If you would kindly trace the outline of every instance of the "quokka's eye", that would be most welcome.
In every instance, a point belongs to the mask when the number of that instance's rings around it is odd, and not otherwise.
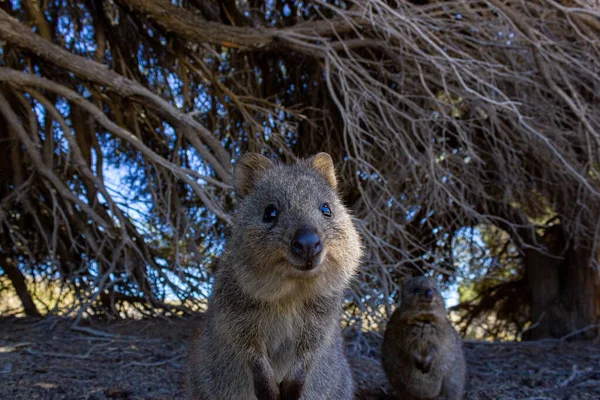
[[[320,210],[325,217],[330,218],[332,217],[332,212],[330,207],[327,203],[323,203],[320,208]]]
[[[266,223],[274,223],[277,219],[278,215],[278,211],[275,205],[273,204],[269,204],[265,209],[263,217],[263,222]]]

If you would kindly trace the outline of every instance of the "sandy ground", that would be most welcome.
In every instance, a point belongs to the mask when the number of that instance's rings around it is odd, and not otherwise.
[[[193,322],[160,320],[123,322],[106,326],[94,325],[94,332],[71,329],[71,321],[56,318],[40,320],[4,318],[0,320],[0,399],[82,399],[93,400],[116,399],[185,399],[183,389],[186,349]],[[600,343],[569,343],[556,341],[529,343],[501,343],[465,342],[465,349],[469,370],[469,378],[466,399],[600,399]],[[371,352],[364,357],[350,356],[359,390],[356,399],[393,399],[378,360],[379,340],[375,337],[370,337]],[[108,332],[111,336],[104,336],[99,332]]]

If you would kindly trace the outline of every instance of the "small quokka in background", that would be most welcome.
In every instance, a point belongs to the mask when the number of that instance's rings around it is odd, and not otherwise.
[[[322,399],[348,400],[353,398],[353,379],[343,348],[340,324],[344,290],[357,270],[362,252],[359,236],[348,213],[336,191],[337,182],[333,162],[328,154],[322,153],[292,165],[275,164],[261,154],[247,153],[234,164],[233,182],[238,202],[230,239],[219,263],[205,321],[192,342],[188,380],[193,400],[257,400]]]
[[[461,339],[449,320],[443,299],[434,280],[426,277],[416,277],[408,280],[403,287],[400,306],[393,314],[387,326],[382,347],[382,363],[386,374],[399,399],[441,399],[454,400],[463,398],[466,375],[466,368]]]

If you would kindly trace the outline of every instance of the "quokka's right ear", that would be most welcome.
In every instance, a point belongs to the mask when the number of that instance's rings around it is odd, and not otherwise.
[[[245,153],[235,162],[233,170],[233,184],[236,195],[242,198],[249,194],[252,190],[263,173],[272,163],[268,158],[258,153]]]
[[[311,163],[314,169],[322,176],[326,179],[331,188],[336,189],[337,185],[337,181],[334,164],[332,159],[330,155],[326,153],[322,152],[317,154],[311,158]]]

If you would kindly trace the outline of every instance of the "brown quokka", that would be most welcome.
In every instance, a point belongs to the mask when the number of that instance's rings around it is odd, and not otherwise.
[[[461,339],[449,320],[443,299],[434,280],[425,276],[408,279],[403,288],[400,306],[393,314],[387,326],[382,347],[382,363],[389,381],[400,399],[442,399],[453,400],[462,399],[466,377],[466,368]]]
[[[353,399],[353,380],[343,349],[340,324],[344,290],[357,269],[362,252],[359,236],[348,213],[336,191],[337,182],[333,162],[328,154],[322,153],[292,165],[274,163],[259,154],[247,153],[235,163],[233,178],[235,191],[239,201],[231,236],[217,270],[205,322],[192,344],[188,379],[192,398],[206,400]]]

